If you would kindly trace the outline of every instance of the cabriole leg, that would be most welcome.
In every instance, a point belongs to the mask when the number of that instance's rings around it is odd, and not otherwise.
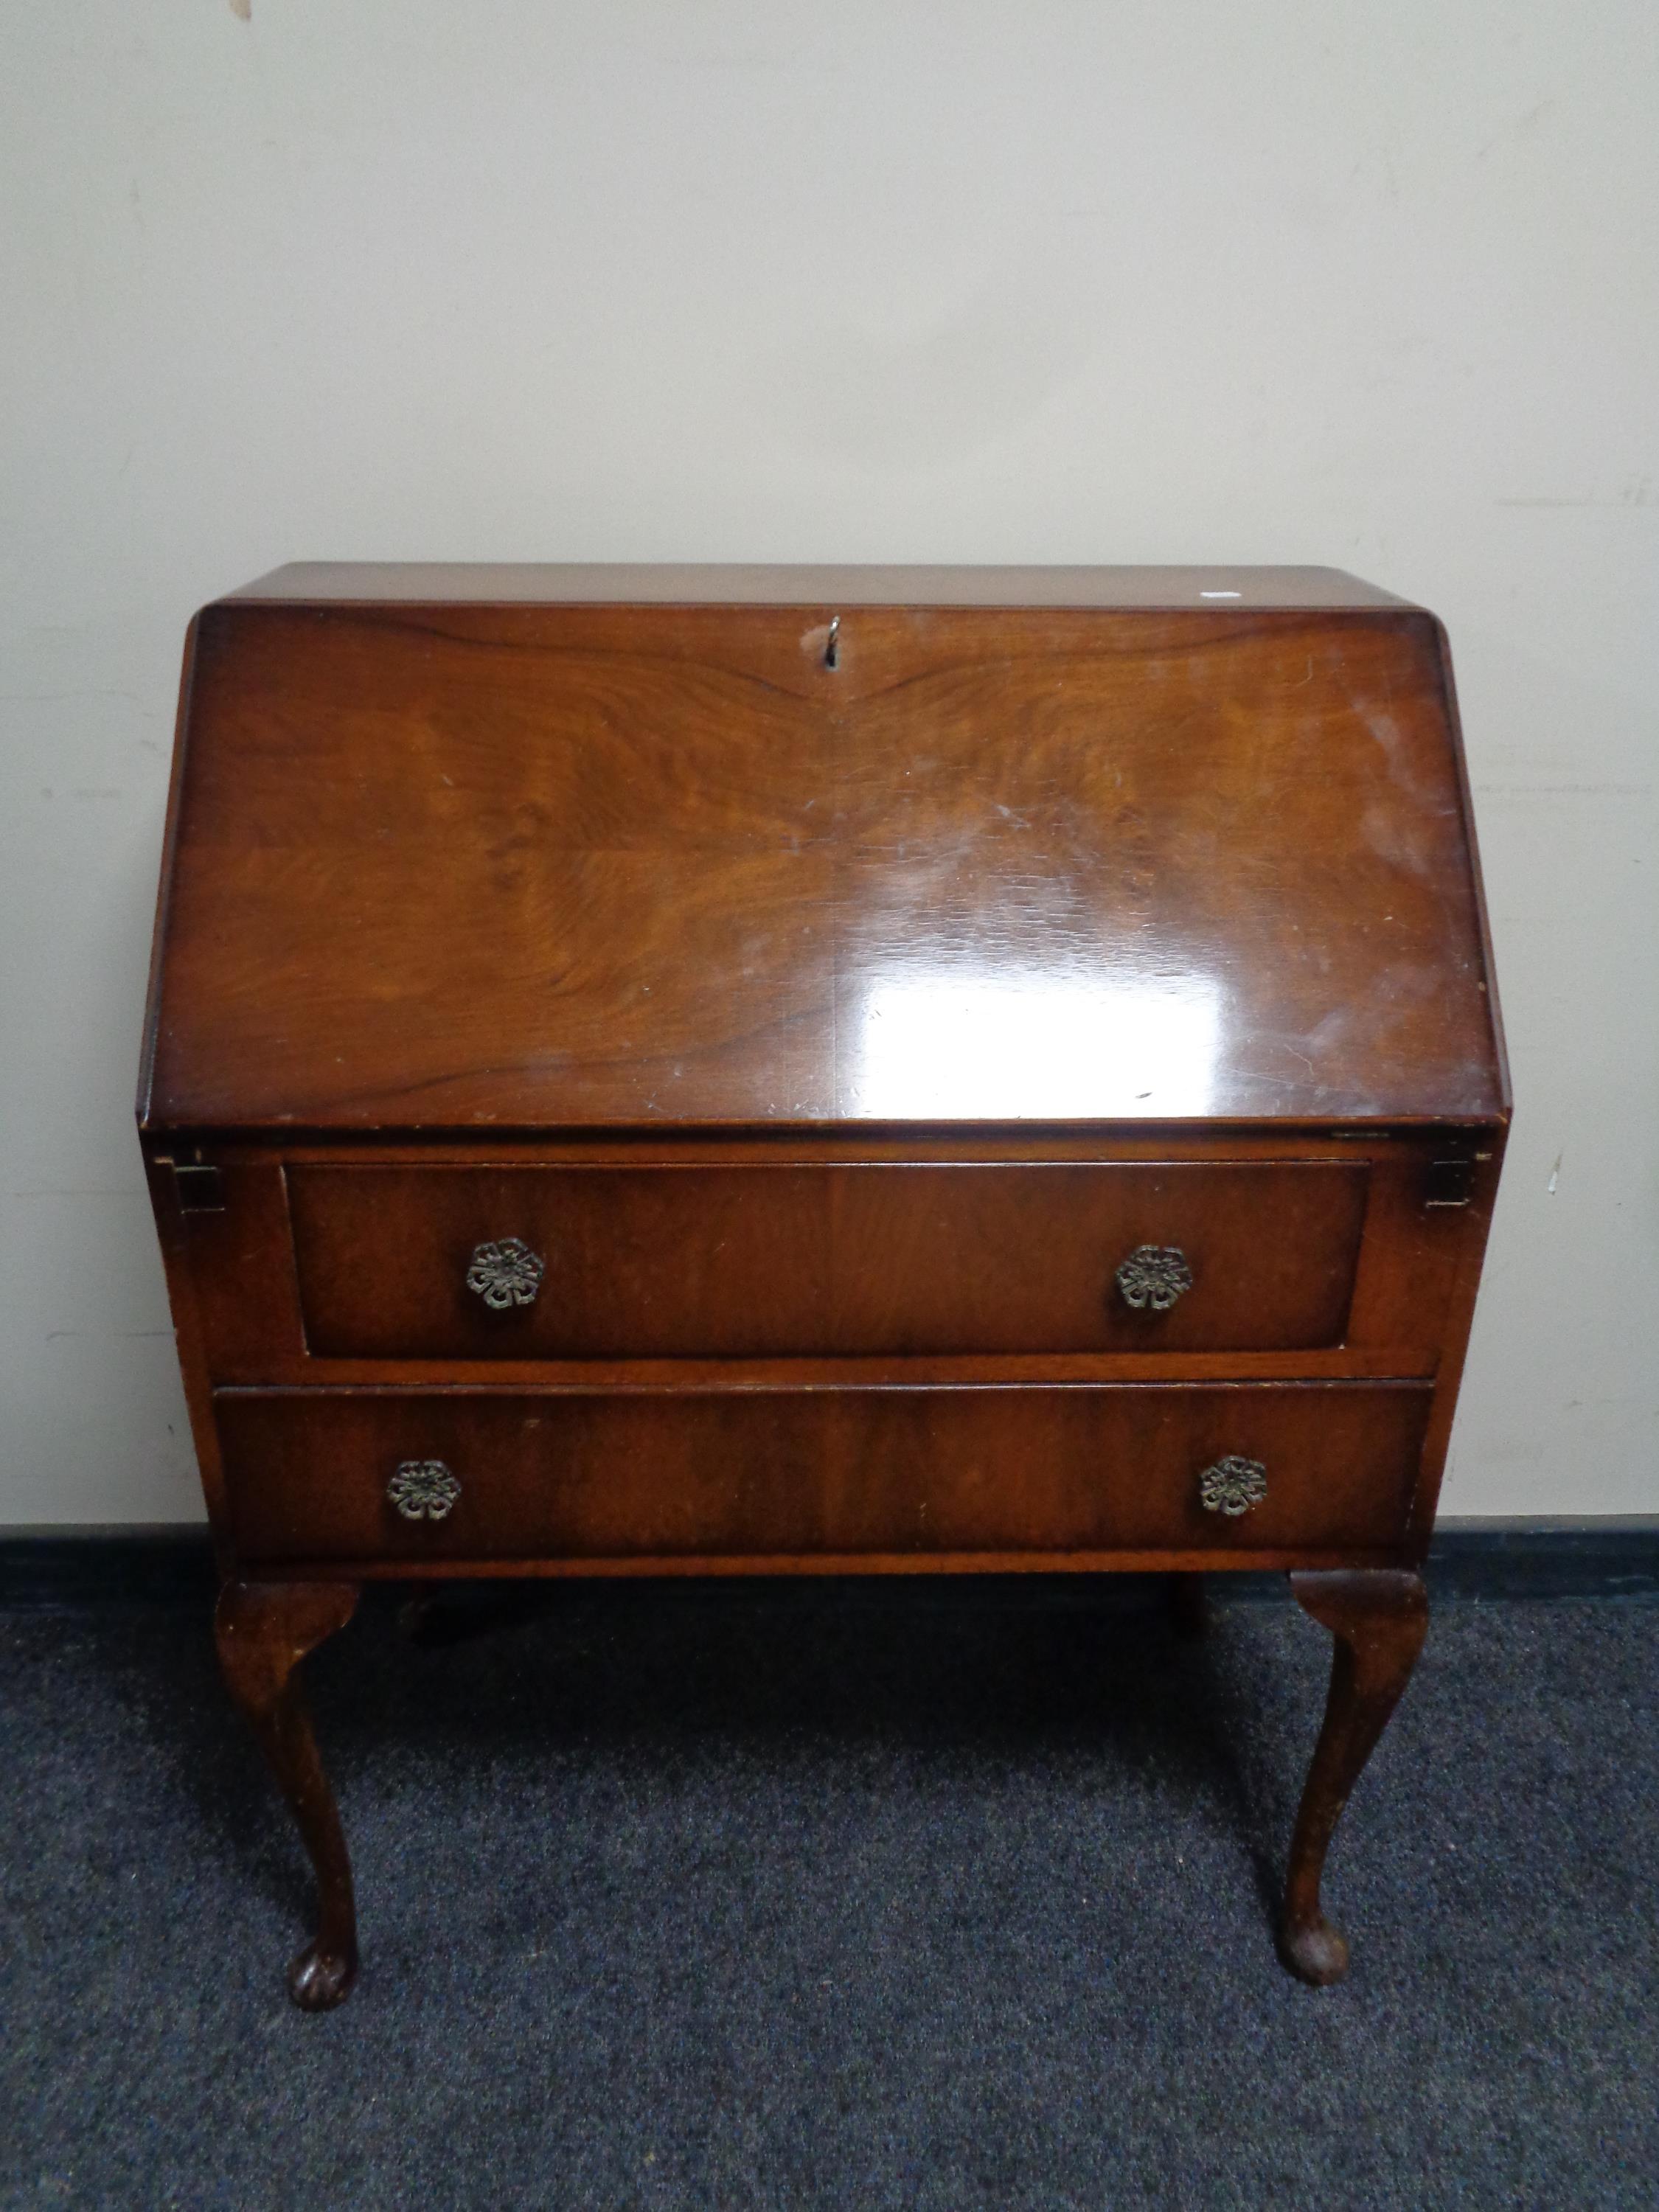
[[[341,1583],[267,1583],[229,1582],[222,1588],[216,1616],[216,1636],[222,1668],[233,1697],[249,1722],[298,1825],[319,1882],[319,1922],[317,1937],[294,1959],[288,1972],[289,1990],[295,2003],[307,2010],[326,2009],[342,2002],[352,1986],[358,1966],[350,1866],[332,1793],[323,1769],[295,1670],[306,1655],[349,1621],[359,1597],[357,1586]]]
[[[1321,1911],[1320,1882],[1328,1849],[1350,1793],[1395,1709],[1420,1650],[1427,1625],[1426,1592],[1419,1575],[1395,1570],[1291,1573],[1291,1592],[1307,1613],[1333,1633],[1335,1645],[1326,1714],[1306,1782],[1291,1847],[1280,1936],[1281,1953],[1290,1970],[1309,1983],[1322,1986],[1341,1979],[1349,1966],[1347,1942]]]

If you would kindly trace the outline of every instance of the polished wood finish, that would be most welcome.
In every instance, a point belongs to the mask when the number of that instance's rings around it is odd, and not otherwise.
[[[215,1622],[221,1667],[233,1697],[249,1722],[298,1825],[316,1875],[319,1894],[319,1933],[290,1963],[288,1984],[295,2002],[307,2010],[328,2009],[343,2001],[356,1978],[358,1965],[353,1887],[349,1858],[332,1793],[322,1767],[295,1670],[307,1653],[347,1625],[356,1607],[358,1591],[349,1583],[264,1583],[233,1579],[222,1589]]]
[[[1349,1626],[1293,1856],[1284,1949],[1298,1972],[1336,1960],[1316,1892],[1334,1812],[1401,1681],[1409,1583],[1431,1529],[1508,1122],[1508,1094],[1444,634],[1428,612],[1334,571],[321,568],[288,568],[202,611],[187,646],[138,1113],[204,1489],[224,1577],[227,1670],[301,1819],[323,1887],[323,1932],[296,1979],[302,2002],[337,2000],[354,1959],[345,1854],[294,1685],[294,1665],[370,1578],[1143,1570],[1168,1574],[1188,1626],[1200,1619],[1200,1572],[1282,1566]],[[475,1247],[511,1237],[544,1263],[533,1301],[490,1311],[465,1282]],[[1126,1304],[1115,1270],[1139,1246],[1180,1253],[1192,1280],[1166,1311]],[[440,1517],[405,1518],[389,1491],[400,1467],[438,1461],[460,1485]],[[1204,1471],[1231,1457],[1267,1470],[1237,1516],[1205,1508]]]
[[[1290,1584],[1297,1601],[1336,1639],[1327,1710],[1301,1803],[1291,1848],[1280,1932],[1281,1954],[1293,1972],[1310,1984],[1326,1986],[1344,1978],[1350,1964],[1347,1940],[1323,1915],[1319,1887],[1328,1849],[1351,1791],[1403,1693],[1427,1631],[1427,1600],[1423,1582],[1413,1571],[1292,1572]]]
[[[225,1392],[216,1405],[237,1555],[252,1563],[465,1560],[752,1558],[975,1555],[1011,1564],[1024,1556],[1182,1552],[1244,1565],[1254,1552],[1386,1555],[1402,1542],[1430,1400],[1421,1385],[1104,1385],[602,1392]],[[441,1522],[404,1520],[387,1499],[387,1484],[402,1462],[446,1463],[462,1486],[459,1500]],[[1231,1453],[1266,1464],[1267,1497],[1237,1518],[1200,1505],[1202,1471]]]
[[[356,1130],[1267,1119],[1493,1118],[1504,1097],[1439,628],[1421,611],[717,605],[229,603],[204,610],[194,634],[144,1111],[151,1127]],[[823,643],[839,611],[836,665]]]
[[[1480,1183],[1472,1210],[1434,1210],[1423,1204],[1432,1162],[1446,1141],[1429,1133],[1380,1132],[1349,1140],[1325,1132],[1286,1140],[1248,1133],[1167,1133],[1157,1139],[1111,1134],[1111,1151],[1120,1164],[1156,1170],[1154,1189],[1185,1193],[1167,1169],[1283,1164],[1296,1170],[1279,1191],[1306,1192],[1305,1166],[1316,1163],[1364,1173],[1364,1226],[1346,1319],[1336,1341],[1255,1350],[1194,1347],[1194,1334],[1212,1329],[1212,1342],[1261,1333],[1263,1318],[1251,1308],[1256,1292],[1283,1322],[1285,1299],[1333,1297],[1321,1249],[1333,1266],[1347,1233],[1352,1182],[1316,1185],[1332,1202],[1316,1224],[1305,1202],[1261,1222],[1257,1204],[1233,1206],[1224,1247],[1217,1242],[1218,1224],[1192,1222],[1185,1200],[1178,1218],[1160,1196],[1152,1222],[1106,1221],[1074,1243],[1069,1223],[1042,1251],[1037,1238],[1011,1263],[1005,1246],[993,1266],[965,1269],[959,1255],[941,1249],[931,1290],[887,1238],[872,1254],[867,1280],[848,1285],[867,1320],[892,1307],[886,1273],[897,1268],[914,1295],[1000,1334],[1022,1299],[1055,1304],[1045,1270],[1071,1281],[1073,1314],[1097,1316],[1103,1333],[1089,1350],[961,1353],[908,1352],[906,1359],[929,1363],[918,1380],[942,1377],[951,1359],[988,1358],[1006,1364],[996,1370],[1034,1379],[1158,1379],[1177,1374],[1198,1379],[1337,1379],[1434,1375],[1440,1367],[1455,1285],[1468,1246],[1471,1213],[1483,1218],[1496,1160],[1475,1158]],[[719,1168],[901,1164],[924,1152],[932,1166],[1052,1166],[1098,1163],[1099,1139],[1059,1134],[980,1133],[977,1136],[747,1138],[516,1141],[506,1139],[413,1146],[360,1141],[349,1146],[349,1165],[397,1168],[431,1192],[434,1212],[453,1212],[443,1246],[414,1224],[407,1233],[427,1237],[425,1258],[396,1245],[397,1267],[388,1267],[388,1244],[404,1233],[393,1221],[372,1228],[356,1258],[338,1250],[331,1231],[310,1258],[337,1270],[335,1281],[311,1285],[311,1331],[302,1322],[299,1256],[314,1226],[303,1188],[313,1167],[343,1168],[343,1150],[293,1142],[275,1147],[215,1141],[223,1208],[180,1216],[176,1232],[185,1250],[211,1373],[221,1382],[406,1382],[405,1336],[386,1358],[347,1357],[337,1348],[345,1337],[319,1342],[315,1323],[382,1331],[382,1303],[398,1308],[398,1328],[431,1328],[434,1294],[448,1302],[458,1331],[447,1358],[425,1352],[422,1372],[433,1380],[477,1380],[480,1367],[502,1380],[537,1381],[550,1360],[585,1370],[569,1380],[600,1380],[586,1352],[550,1340],[538,1307],[496,1317],[478,1308],[460,1287],[477,1220],[438,1183],[421,1184],[415,1169],[471,1167],[460,1191],[513,1191],[507,1169],[637,1167],[642,1153],[660,1166]],[[1194,1286],[1168,1314],[1119,1312],[1103,1251],[1110,1252],[1109,1229],[1139,1236],[1140,1227],[1205,1233],[1193,1246]],[[584,1279],[574,1320],[592,1346],[595,1314],[620,1307],[661,1331],[660,1302],[676,1282],[674,1254],[630,1243],[631,1287],[606,1276],[602,1241],[547,1257],[553,1273],[541,1297],[557,1297],[560,1268],[575,1265]],[[757,1298],[726,1244],[717,1265],[701,1268],[712,1305],[690,1318],[708,1341],[732,1342],[738,1328],[754,1328]],[[817,1334],[796,1281],[778,1279],[787,1255],[748,1228],[745,1261],[769,1268],[769,1330],[781,1327],[777,1309],[788,1305],[805,1346]],[[867,1381],[847,1363],[890,1356],[852,1353],[820,1338],[818,1352],[744,1355],[744,1367],[775,1377],[779,1359],[800,1378],[837,1373]],[[342,1232],[375,1210],[360,1196],[338,1216]],[[674,1355],[672,1380],[706,1363],[683,1352]],[[1285,1228],[1312,1231],[1312,1243],[1300,1249]],[[628,1364],[649,1366],[636,1342]],[[491,1214],[492,1234],[507,1226]]]
[[[1367,1195],[1364,1166],[1334,1163],[1070,1164],[1023,1161],[999,1164],[544,1169],[289,1168],[287,1178],[306,1341],[313,1356],[372,1359],[546,1359],[1098,1351],[1267,1350],[1340,1344],[1347,1318]],[[469,1261],[480,1243],[513,1235],[545,1260],[547,1273],[531,1304],[494,1312],[466,1286]],[[1115,1267],[1146,1243],[1183,1251],[1194,1280],[1168,1311],[1132,1308],[1115,1283]]]

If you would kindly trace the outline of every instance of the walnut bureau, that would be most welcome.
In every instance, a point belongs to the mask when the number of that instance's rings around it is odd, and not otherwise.
[[[357,1966],[349,1864],[295,1672],[375,1577],[1287,1569],[1296,1597],[1335,1638],[1331,1692],[1290,1852],[1279,1948],[1295,1972],[1328,1983],[1347,1961],[1318,1894],[1330,1834],[1421,1644],[1427,1545],[1508,1119],[1508,1095],[1446,642],[1432,615],[1333,570],[297,567],[205,607],[187,645],[138,1115],[222,1588],[216,1630],[225,1674],[295,1814],[319,1881],[320,1929],[289,1972],[302,2006],[338,2002]]]

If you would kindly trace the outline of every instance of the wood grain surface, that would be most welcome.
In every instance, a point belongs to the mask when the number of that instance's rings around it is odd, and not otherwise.
[[[295,1166],[286,1175],[307,1346],[319,1358],[527,1360],[1278,1349],[1340,1343],[1348,1313],[1368,1190],[1364,1167],[1334,1164],[1002,1164],[915,1165],[459,1169]],[[546,1270],[529,1304],[492,1311],[466,1282],[475,1250],[508,1236],[526,1246]],[[1193,1283],[1166,1312],[1130,1306],[1115,1284],[1116,1267],[1145,1244],[1183,1253]]]
[[[1325,1846],[1422,1639],[1420,1584],[1507,1129],[1508,1093],[1445,638],[1431,615],[1332,570],[526,568],[320,565],[285,569],[203,611],[187,644],[139,1109],[196,1445],[222,1571],[221,1656],[299,1822],[319,1880],[320,1927],[290,1979],[297,2002],[338,2002],[356,1966],[349,1867],[294,1672],[374,1577],[1140,1570],[1194,1572],[1279,1565],[1338,1641],[1329,1705],[1293,1845],[1280,1942],[1294,1972],[1333,1980],[1347,1956],[1318,1900]],[[538,1257],[534,1298],[492,1311],[466,1280],[477,1248],[510,1237]],[[1126,1304],[1115,1270],[1139,1245],[1179,1249],[1192,1280],[1165,1313]]]
[[[215,1406],[239,1555],[248,1561],[693,1559],[1192,1551],[1227,1555],[1352,1548],[1377,1557],[1401,1545],[1431,1392],[1414,1384],[863,1389],[461,1392],[221,1392]],[[461,1494],[443,1520],[404,1520],[387,1498],[388,1483],[401,1462],[434,1460],[451,1468]],[[1267,1466],[1267,1498],[1235,1520],[1200,1504],[1202,1470],[1230,1454]]]
[[[191,658],[143,1109],[151,1127],[330,1130],[987,1125],[1496,1117],[1504,1103],[1448,673],[1434,618],[1389,604],[1288,611],[1208,602],[1187,607],[452,603],[360,605],[341,599],[231,599],[204,611]]]

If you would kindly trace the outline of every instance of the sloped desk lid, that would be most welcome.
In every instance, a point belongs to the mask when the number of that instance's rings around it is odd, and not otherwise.
[[[1492,1119],[1507,1103],[1448,661],[1433,617],[1331,570],[301,568],[287,569],[203,611],[187,650],[140,1113],[150,1127],[433,1132],[730,1126]]]

